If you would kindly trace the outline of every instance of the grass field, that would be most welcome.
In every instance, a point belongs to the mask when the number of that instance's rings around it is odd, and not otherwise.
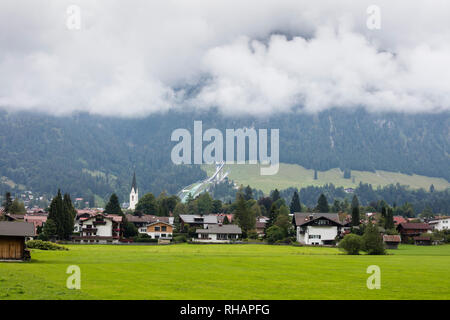
[[[0,263],[0,299],[450,299],[450,245],[427,247],[403,246],[386,256],[345,256],[334,248],[252,245],[181,245],[158,246],[69,245],[70,251],[48,251],[32,250],[32,263]],[[366,286],[366,268],[370,265],[378,265],[381,269],[381,290],[369,290]],[[66,270],[69,265],[78,265],[81,270],[81,290],[70,290],[66,288]]]
[[[450,183],[442,178],[435,178],[418,175],[409,175],[400,173],[378,170],[374,172],[351,170],[352,179],[343,179],[343,172],[337,168],[326,171],[318,171],[318,180],[314,180],[314,170],[310,170],[298,165],[281,163],[278,174],[271,176],[266,176],[260,175],[259,165],[251,165],[247,164],[241,165],[226,165],[223,172],[230,171],[229,177],[238,184],[249,185],[266,193],[276,188],[281,189],[285,189],[289,187],[295,187],[299,188],[313,185],[320,186],[328,183],[332,183],[336,186],[351,187],[356,187],[360,182],[372,184],[375,189],[378,186],[382,186],[399,183],[402,185],[407,185],[414,189],[424,188],[427,191],[432,183],[437,190],[444,190],[450,187]],[[215,165],[204,165],[203,168],[209,176],[214,173]]]

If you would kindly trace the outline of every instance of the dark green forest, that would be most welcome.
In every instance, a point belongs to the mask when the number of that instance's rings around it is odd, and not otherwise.
[[[338,110],[328,110],[316,115],[296,114],[282,114],[258,118],[224,116],[214,111],[199,113],[187,111],[158,114],[138,119],[105,117],[83,114],[59,117],[33,113],[0,113],[0,175],[30,190],[53,194],[60,188],[74,197],[95,194],[105,199],[115,191],[122,201],[127,198],[134,170],[136,173],[140,194],[150,192],[157,194],[164,190],[174,194],[182,187],[207,177],[199,166],[191,165],[174,166],[170,158],[171,149],[177,143],[169,141],[172,131],[177,128],[187,128],[192,134],[194,120],[203,120],[203,131],[209,128],[225,129],[246,127],[280,129],[280,161],[320,170],[335,168],[372,171],[376,169],[419,174],[450,179],[450,118],[448,113],[434,114],[374,114],[359,110],[346,111]],[[0,192],[15,191],[2,178]]]

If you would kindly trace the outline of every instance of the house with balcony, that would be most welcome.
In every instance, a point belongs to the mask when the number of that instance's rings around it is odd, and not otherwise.
[[[185,226],[201,228],[206,228],[210,225],[214,225],[219,223],[218,216],[214,214],[204,215],[198,214],[200,215],[181,215],[179,216],[181,229],[182,231],[185,227]]]
[[[130,222],[134,224],[138,230],[139,233],[144,234],[148,234],[148,233],[147,229],[149,225],[153,224],[156,222],[161,222],[173,226],[174,222],[174,217],[163,217],[152,215],[140,215],[142,216],[127,214],[126,217],[128,222]]]
[[[153,239],[168,239],[166,240],[172,239],[173,231],[173,227],[171,224],[164,222],[160,221],[156,221],[147,225],[147,230],[146,234],[150,236]]]
[[[240,227],[236,225],[230,224],[225,225],[221,224],[210,224],[207,228],[201,229],[196,229],[196,237],[192,239],[193,242],[214,243],[229,243],[239,241],[242,234],[242,231]]]
[[[72,241],[79,243],[99,243],[103,244],[110,243],[118,243],[121,235],[121,229],[122,217],[118,215],[108,215],[101,213],[100,213],[87,217],[81,218],[75,221],[74,231],[80,234],[72,237]]]
[[[296,238],[299,243],[310,245],[331,245],[335,244],[336,238],[340,235],[343,230],[344,226],[340,221],[337,213],[295,213],[294,216],[293,223],[296,230]]]
[[[446,230],[450,230],[450,217],[440,217],[440,218],[429,221],[429,224],[432,230],[441,231]]]
[[[397,227],[397,231],[400,233],[402,242],[407,243],[411,241],[416,237],[420,237],[423,233],[427,233],[431,232],[431,226],[426,223],[400,223]]]

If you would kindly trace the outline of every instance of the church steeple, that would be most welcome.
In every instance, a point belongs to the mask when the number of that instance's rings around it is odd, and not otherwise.
[[[133,178],[131,188],[130,197],[129,208],[127,209],[134,210],[138,202],[138,190],[136,180],[136,176],[134,171]]]
[[[136,177],[135,173],[134,171],[133,178],[131,187],[132,191],[134,188],[135,192],[137,190]]]

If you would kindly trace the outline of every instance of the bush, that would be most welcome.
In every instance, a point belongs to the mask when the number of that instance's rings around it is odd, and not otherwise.
[[[149,236],[150,235],[145,234],[141,234],[133,238],[133,241],[136,242],[141,242],[154,243],[158,242],[158,239],[154,239]]]
[[[178,235],[173,238],[173,240],[175,243],[187,242],[187,239],[186,235],[182,234]]]
[[[247,236],[248,236],[249,239],[258,239],[258,235],[257,232],[252,230],[253,231],[249,231]]]
[[[266,238],[269,244],[272,244],[279,240],[281,240],[285,237],[285,233],[283,229],[278,226],[274,225],[274,226],[269,227],[266,232]]]
[[[344,236],[344,237],[339,243],[338,247],[345,252],[350,255],[358,255],[363,246],[363,242],[362,237],[356,234],[348,234]]]
[[[48,250],[69,250],[69,249],[63,246],[52,243],[53,242],[38,240],[30,240],[26,242],[26,247],[31,249]]]

